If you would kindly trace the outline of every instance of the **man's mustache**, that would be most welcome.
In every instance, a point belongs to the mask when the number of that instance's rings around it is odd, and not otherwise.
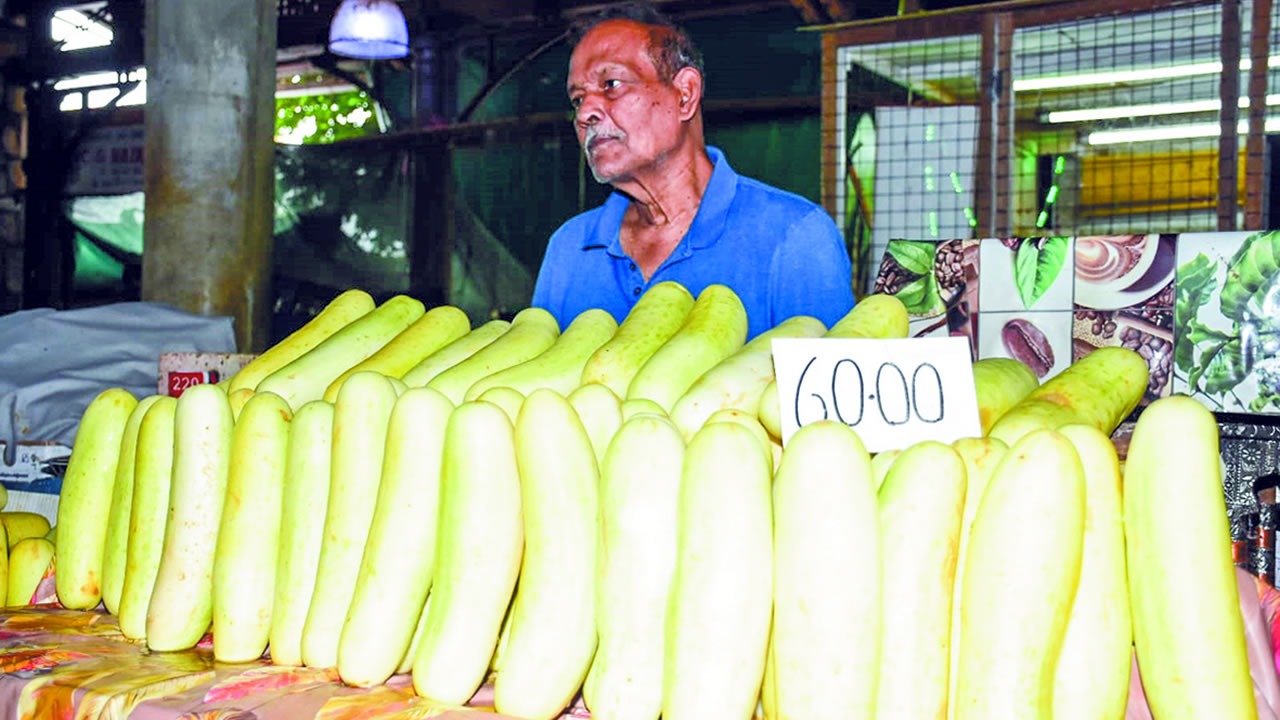
[[[612,139],[621,140],[625,139],[625,133],[619,130],[611,128],[607,129],[593,125],[588,127],[584,136],[582,143],[584,150],[589,152],[593,144],[597,140],[603,140]]]

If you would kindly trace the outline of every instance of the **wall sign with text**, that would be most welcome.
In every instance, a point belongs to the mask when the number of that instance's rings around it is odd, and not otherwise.
[[[772,345],[781,414],[784,446],[801,426],[825,419],[843,422],[855,430],[869,452],[904,448],[927,439],[948,443],[960,438],[982,436],[968,342],[963,336],[901,339],[789,338],[773,340]]]

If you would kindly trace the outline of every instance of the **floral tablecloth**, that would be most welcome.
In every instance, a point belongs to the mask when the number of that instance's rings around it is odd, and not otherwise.
[[[266,660],[242,664],[215,663],[209,637],[191,651],[156,654],[122,636],[115,617],[101,612],[69,611],[47,602],[35,606],[0,610],[0,717],[21,720],[47,719],[54,720],[293,720],[300,717],[321,720],[405,720],[429,718],[451,720],[515,720],[494,713],[492,686],[485,684],[466,707],[441,705],[413,695],[409,675],[396,675],[385,685],[362,690],[341,685],[334,670],[273,666]],[[1237,577],[1260,719],[1280,720],[1280,592],[1241,570]],[[1135,666],[1126,720],[1151,720]],[[561,720],[591,717],[579,702]],[[51,591],[50,583],[42,582],[35,599]]]
[[[289,720],[314,717],[318,720],[400,720],[435,718],[443,720],[502,720],[492,709],[492,686],[485,685],[467,707],[444,706],[413,695],[409,675],[394,676],[388,684],[368,689],[348,688],[337,681],[336,671],[274,666],[265,660],[246,664],[215,663],[208,638],[192,650],[173,653],[149,653],[143,645],[129,641],[120,633],[115,617],[103,613],[71,611],[49,605],[6,609],[0,616],[0,716],[20,720],[43,718],[58,720],[124,719],[145,720]],[[581,706],[573,708],[562,718],[589,718]]]

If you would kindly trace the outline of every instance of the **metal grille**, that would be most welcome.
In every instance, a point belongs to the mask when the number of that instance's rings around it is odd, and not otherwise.
[[[1064,23],[1020,30],[1015,33],[1015,94],[1019,164],[1015,196],[1016,233],[1053,231],[1096,235],[1217,229],[1217,203],[1221,6],[1213,5]]]
[[[898,238],[937,239],[968,237],[975,219],[972,205],[973,165],[977,128],[976,96],[980,41],[976,35],[933,41],[879,44],[842,49],[839,74],[845,79],[845,112],[840,118],[845,139],[843,156],[844,200],[836,216],[855,251],[870,242],[870,258],[880,258],[889,240]]]
[[[1280,43],[1280,21],[1270,0],[1212,2],[1144,0],[1133,11],[1106,0],[1081,0],[1075,3],[1020,6],[1011,10],[976,8],[830,28],[825,39],[835,63],[826,103],[833,110],[825,159],[833,183],[823,191],[854,252],[878,260],[889,239],[1115,235],[1262,228],[1268,226],[1267,131],[1280,127],[1280,121],[1255,112],[1255,131],[1248,133],[1251,96],[1260,108],[1280,103],[1280,60],[1269,51]],[[1226,73],[1232,53],[1239,53],[1240,71],[1237,79]],[[1259,3],[1259,44],[1253,47],[1254,2]]]

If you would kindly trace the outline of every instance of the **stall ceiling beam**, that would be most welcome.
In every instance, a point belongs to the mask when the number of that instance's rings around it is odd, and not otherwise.
[[[847,21],[853,19],[854,15],[852,3],[844,0],[820,0],[828,16],[829,16],[835,21]]]
[[[826,21],[825,15],[819,9],[812,0],[790,0],[792,7],[794,7],[801,17],[802,21],[807,24],[814,24]]]
[[[277,17],[276,0],[186,0],[182,2],[149,2],[146,6],[146,62],[148,73],[148,101],[145,115],[143,299],[166,303],[197,314],[233,316],[238,348],[243,352],[262,351],[267,343],[272,306],[270,272],[274,186],[272,133],[273,127]]]

